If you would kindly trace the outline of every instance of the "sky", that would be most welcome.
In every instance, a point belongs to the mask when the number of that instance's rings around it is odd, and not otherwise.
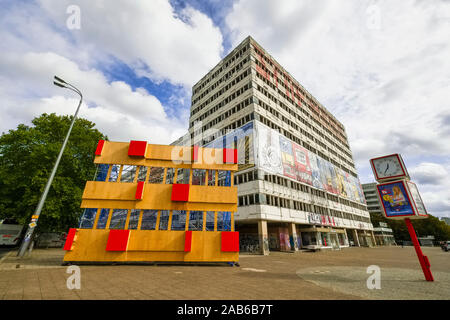
[[[369,163],[370,158],[395,153],[402,154],[412,180],[417,183],[426,207],[432,215],[450,217],[450,0],[349,0],[345,1],[323,0],[209,0],[95,1],[79,0],[0,0],[0,133],[15,129],[19,123],[30,125],[33,118],[43,113],[74,114],[79,99],[73,92],[52,85],[53,76],[57,75],[76,86],[83,92],[84,100],[79,116],[96,123],[96,127],[113,141],[146,140],[150,143],[169,144],[187,132],[192,86],[249,34],[345,126],[361,183],[374,182]]]

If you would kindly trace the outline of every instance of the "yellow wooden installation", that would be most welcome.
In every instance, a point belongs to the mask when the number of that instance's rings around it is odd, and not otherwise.
[[[237,210],[237,188],[233,186],[233,174],[238,168],[236,159],[231,163],[224,163],[224,149],[197,148],[197,159],[193,160],[193,147],[183,147],[145,144],[142,153],[137,156],[128,154],[133,147],[130,143],[105,141],[97,150],[94,162],[100,165],[109,165],[104,181],[88,181],[83,193],[81,207],[86,209],[79,229],[71,229],[65,246],[66,252],[64,262],[158,262],[162,261],[199,262],[237,262],[239,257],[238,233],[234,231],[234,214]],[[188,195],[184,201],[172,201],[172,193],[179,178],[178,173],[179,168],[189,169],[189,179],[182,182],[188,186]],[[202,170],[204,181],[198,180],[193,185],[193,168]],[[134,165],[132,178],[124,171]],[[207,221],[207,212],[214,212],[213,219]],[[152,167],[160,168],[154,171],[161,175],[156,180]],[[162,216],[168,214],[169,219],[165,225]],[[113,164],[117,173],[117,179],[113,179]],[[142,188],[142,197],[139,199],[139,188]],[[177,225],[176,231],[171,229],[172,225]],[[173,170],[172,184],[169,176]],[[118,230],[111,228],[118,225]]]

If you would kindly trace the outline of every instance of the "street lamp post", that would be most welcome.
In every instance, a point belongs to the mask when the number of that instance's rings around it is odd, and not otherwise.
[[[80,108],[82,103],[83,98],[82,94],[79,89],[56,76],[54,78],[54,85],[71,90],[75,92],[80,95],[80,100],[77,108],[68,131],[53,168],[51,173],[36,209],[23,240],[20,248],[18,252],[18,257],[23,257],[30,244],[35,229],[37,225],[37,221],[41,212],[51,185],[57,170],[65,148],[67,143]]]

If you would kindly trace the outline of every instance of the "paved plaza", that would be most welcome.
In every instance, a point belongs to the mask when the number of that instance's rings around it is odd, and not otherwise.
[[[378,247],[374,248],[349,248],[337,251],[284,253],[280,252],[271,252],[269,256],[240,255],[240,267],[221,265],[81,265],[81,288],[69,290],[67,286],[67,266],[61,266],[64,253],[63,249],[35,249],[30,256],[20,259],[16,257],[17,250],[0,256],[0,298],[5,300],[14,299],[99,299],[103,300],[118,299],[203,299],[236,299],[240,300],[257,299],[340,299],[450,299],[450,252],[444,252],[439,248],[423,248],[424,255],[428,255],[435,281],[430,283],[425,281],[413,247]],[[372,275],[366,271],[370,265],[379,266],[381,275],[381,289],[368,290],[367,279]]]

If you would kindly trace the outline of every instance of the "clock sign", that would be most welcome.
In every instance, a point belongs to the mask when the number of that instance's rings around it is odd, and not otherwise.
[[[373,171],[377,181],[386,181],[388,180],[405,178],[409,179],[409,177],[402,159],[399,154],[394,154],[390,155],[376,158],[370,160]]]

